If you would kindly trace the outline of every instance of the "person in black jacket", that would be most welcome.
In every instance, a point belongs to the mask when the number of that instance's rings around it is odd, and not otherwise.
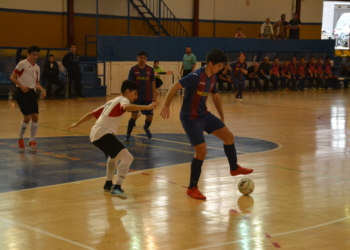
[[[71,94],[71,86],[73,81],[74,81],[76,94],[81,98],[85,98],[82,93],[81,75],[80,70],[79,64],[80,62],[80,58],[79,54],[76,53],[76,45],[72,44],[70,48],[70,52],[65,55],[62,61],[63,66],[67,69],[68,79],[68,98],[70,98]]]
[[[59,80],[59,67],[57,63],[53,54],[50,54],[48,59],[49,60],[45,62],[44,67],[44,79],[46,80],[47,86],[47,96],[52,99],[56,99],[64,88],[64,84]],[[51,91],[52,85],[53,84],[57,85],[57,88],[53,95],[51,95]]]

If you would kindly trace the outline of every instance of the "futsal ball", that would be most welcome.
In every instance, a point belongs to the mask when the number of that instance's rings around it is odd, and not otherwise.
[[[251,179],[247,178],[244,178],[240,180],[238,184],[238,188],[241,193],[245,195],[249,195],[250,194],[254,191],[255,185],[253,181]]]

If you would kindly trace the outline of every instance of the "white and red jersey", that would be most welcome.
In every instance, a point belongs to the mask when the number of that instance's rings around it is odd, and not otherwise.
[[[40,67],[36,64],[32,64],[26,59],[27,60],[20,61],[16,67],[14,71],[17,76],[18,80],[22,85],[27,87],[31,89],[35,89],[36,87],[36,83],[40,81]]]
[[[98,119],[95,124],[91,129],[90,138],[91,142],[95,141],[99,139],[106,134],[111,134],[116,135],[116,132],[122,117],[125,113],[123,106],[130,103],[129,99],[128,99],[123,96],[118,96],[92,112],[93,116]]]

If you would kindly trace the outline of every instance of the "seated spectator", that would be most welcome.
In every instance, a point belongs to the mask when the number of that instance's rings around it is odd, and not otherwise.
[[[327,56],[326,61],[323,66],[324,74],[324,79],[326,79],[326,84],[325,88],[326,90],[328,89],[339,88],[339,82],[338,77],[332,74],[332,68],[331,70],[332,65],[331,64],[331,60],[329,56],[328,58]]]
[[[342,58],[341,65],[341,76],[345,78],[344,81],[344,88],[348,88],[348,84],[350,75],[350,57],[345,57],[347,58]]]
[[[241,101],[243,100],[242,96],[245,82],[245,77],[243,76],[247,74],[247,64],[245,61],[245,54],[244,52],[240,52],[238,56],[238,60],[230,64],[230,65],[232,72],[232,78],[231,78],[233,82],[237,87],[238,91],[236,95],[236,100],[237,98],[240,102]]]
[[[246,38],[246,36],[242,33],[242,29],[240,27],[239,29],[238,27],[237,32],[235,36],[235,38]]]
[[[306,67],[305,62],[305,58],[303,57],[301,57],[298,64],[297,71],[297,77],[299,80],[298,89],[301,90],[307,90],[304,83],[305,77],[305,69]]]
[[[267,56],[265,56],[263,62],[260,64],[259,69],[259,73],[260,79],[264,80],[264,91],[268,91],[269,87],[269,83],[271,76],[272,72],[271,71],[271,64],[269,62],[269,57]]]
[[[261,39],[275,39],[274,34],[273,27],[271,23],[270,22],[270,18],[266,18],[265,24],[264,22],[262,25],[260,31],[260,35]]]
[[[297,57],[293,56],[289,65],[290,65],[289,71],[290,70],[292,86],[292,90],[298,91],[297,90],[299,89],[296,86],[296,81],[300,79],[299,78],[297,74],[298,66],[296,59],[296,58]],[[288,82],[289,84],[289,81]]]
[[[274,60],[273,64],[271,66],[271,79],[270,79],[273,85],[273,89],[274,91],[278,91],[278,83],[280,79],[280,69],[279,58],[276,57]]]
[[[281,67],[280,68],[280,72],[281,86],[281,90],[289,90],[288,87],[286,87],[287,80],[291,80],[290,68],[289,64],[291,63],[289,61],[285,61]]]
[[[279,18],[273,26],[274,37],[279,40],[283,39],[286,40],[284,28],[284,26],[280,19]]]
[[[255,91],[261,91],[261,87],[259,79],[259,73],[258,68],[259,70],[259,63],[255,62],[253,66],[248,67],[248,75],[249,85],[249,89],[252,93],[254,91],[253,82],[255,83]]]
[[[318,90],[322,90],[323,85],[322,82],[324,78],[323,65],[323,61],[321,57],[319,57],[316,63],[315,68],[315,76],[317,87]]]
[[[316,79],[316,74],[315,76],[316,70],[316,68],[315,57],[312,56],[309,61],[306,65],[306,76],[309,82],[308,88],[316,91],[317,85],[315,89],[313,83]]]
[[[57,63],[53,54],[50,54],[48,60],[45,62],[44,67],[44,79],[46,80],[47,88],[47,96],[52,99],[55,99],[59,97],[60,92],[64,89],[64,85],[60,79],[59,81],[59,67]],[[56,91],[52,96],[51,93],[52,84],[58,85],[57,86]]]
[[[230,66],[227,64],[225,64],[222,70],[221,70],[217,73],[218,91],[220,93],[222,93],[224,90],[224,83],[228,84],[227,85],[227,90],[228,92],[232,92],[232,82],[230,76]]]

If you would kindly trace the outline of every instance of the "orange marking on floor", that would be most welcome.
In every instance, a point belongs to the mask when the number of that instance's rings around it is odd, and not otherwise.
[[[107,166],[107,164],[103,163],[97,163],[97,165],[103,166]]]

